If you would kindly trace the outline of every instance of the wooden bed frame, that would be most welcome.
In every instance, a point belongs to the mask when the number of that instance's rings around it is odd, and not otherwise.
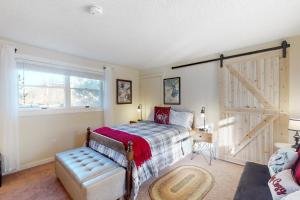
[[[127,150],[123,143],[100,134],[93,133],[90,128],[89,126],[87,129],[86,147],[90,147],[89,144],[90,140],[92,139],[103,145],[112,149],[119,153],[123,154],[127,159],[126,176],[125,184],[126,190],[125,199],[128,200],[130,199],[132,188],[132,165],[134,161],[134,156],[133,143],[132,141],[128,141]],[[195,112],[191,111],[179,110],[177,111],[189,112],[193,113],[193,118],[192,129],[196,128],[195,127]]]
[[[134,161],[133,141],[128,141],[128,145],[127,150],[124,145],[124,144],[118,141],[102,135],[94,133],[91,130],[88,126],[87,131],[86,146],[90,148],[89,143],[91,139],[92,139],[98,142],[98,143],[108,147],[122,154],[127,158],[128,164],[126,170],[125,191],[126,189],[125,199],[129,200],[131,195],[132,185],[132,165]]]

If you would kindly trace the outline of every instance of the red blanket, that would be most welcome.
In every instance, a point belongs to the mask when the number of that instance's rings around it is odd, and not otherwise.
[[[108,137],[116,140],[123,143],[127,150],[128,143],[129,141],[133,141],[134,158],[135,163],[137,167],[139,167],[146,161],[150,159],[152,155],[151,152],[150,146],[147,141],[143,138],[139,136],[131,134],[121,131],[112,129],[108,127],[104,127],[94,130],[94,132]]]

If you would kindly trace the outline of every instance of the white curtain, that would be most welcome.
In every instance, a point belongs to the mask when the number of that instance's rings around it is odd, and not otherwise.
[[[18,127],[17,94],[18,96],[17,87],[17,72],[15,58],[15,48],[11,46],[5,45],[0,45],[0,89],[1,93],[0,102],[0,142],[1,152],[3,159],[3,164],[4,172],[11,172],[19,169],[19,136]]]
[[[104,125],[107,126],[112,126],[113,124],[113,69],[110,67],[104,67],[104,74],[105,78],[104,87]]]

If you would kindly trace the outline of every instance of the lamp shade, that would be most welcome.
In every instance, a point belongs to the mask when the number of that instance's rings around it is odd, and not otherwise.
[[[139,112],[141,112],[142,106],[143,105],[139,104],[137,110]]]
[[[205,116],[205,107],[202,107],[201,111],[200,114],[201,112],[201,117],[204,118]]]
[[[300,130],[300,119],[291,118],[290,120],[289,118],[289,130],[293,130],[298,131]]]

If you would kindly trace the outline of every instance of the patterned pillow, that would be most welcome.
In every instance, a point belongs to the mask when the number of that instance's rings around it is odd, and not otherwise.
[[[290,148],[283,148],[279,150],[273,154],[269,160],[268,164],[270,175],[272,176],[277,173],[283,171],[283,170],[292,168],[292,167],[297,160],[298,158],[298,154],[294,149]]]
[[[277,174],[271,177],[268,183],[269,188],[271,192],[273,199],[273,200],[277,200],[281,199],[289,194],[290,194],[299,190],[300,190],[300,186],[296,183],[292,175],[292,170],[290,169],[279,172],[278,174]]]
[[[282,200],[299,200],[300,198],[300,191],[296,191],[298,192],[294,192],[288,195],[281,199]]]
[[[154,110],[154,122],[161,124],[169,124],[170,108],[172,107],[155,107]]]

